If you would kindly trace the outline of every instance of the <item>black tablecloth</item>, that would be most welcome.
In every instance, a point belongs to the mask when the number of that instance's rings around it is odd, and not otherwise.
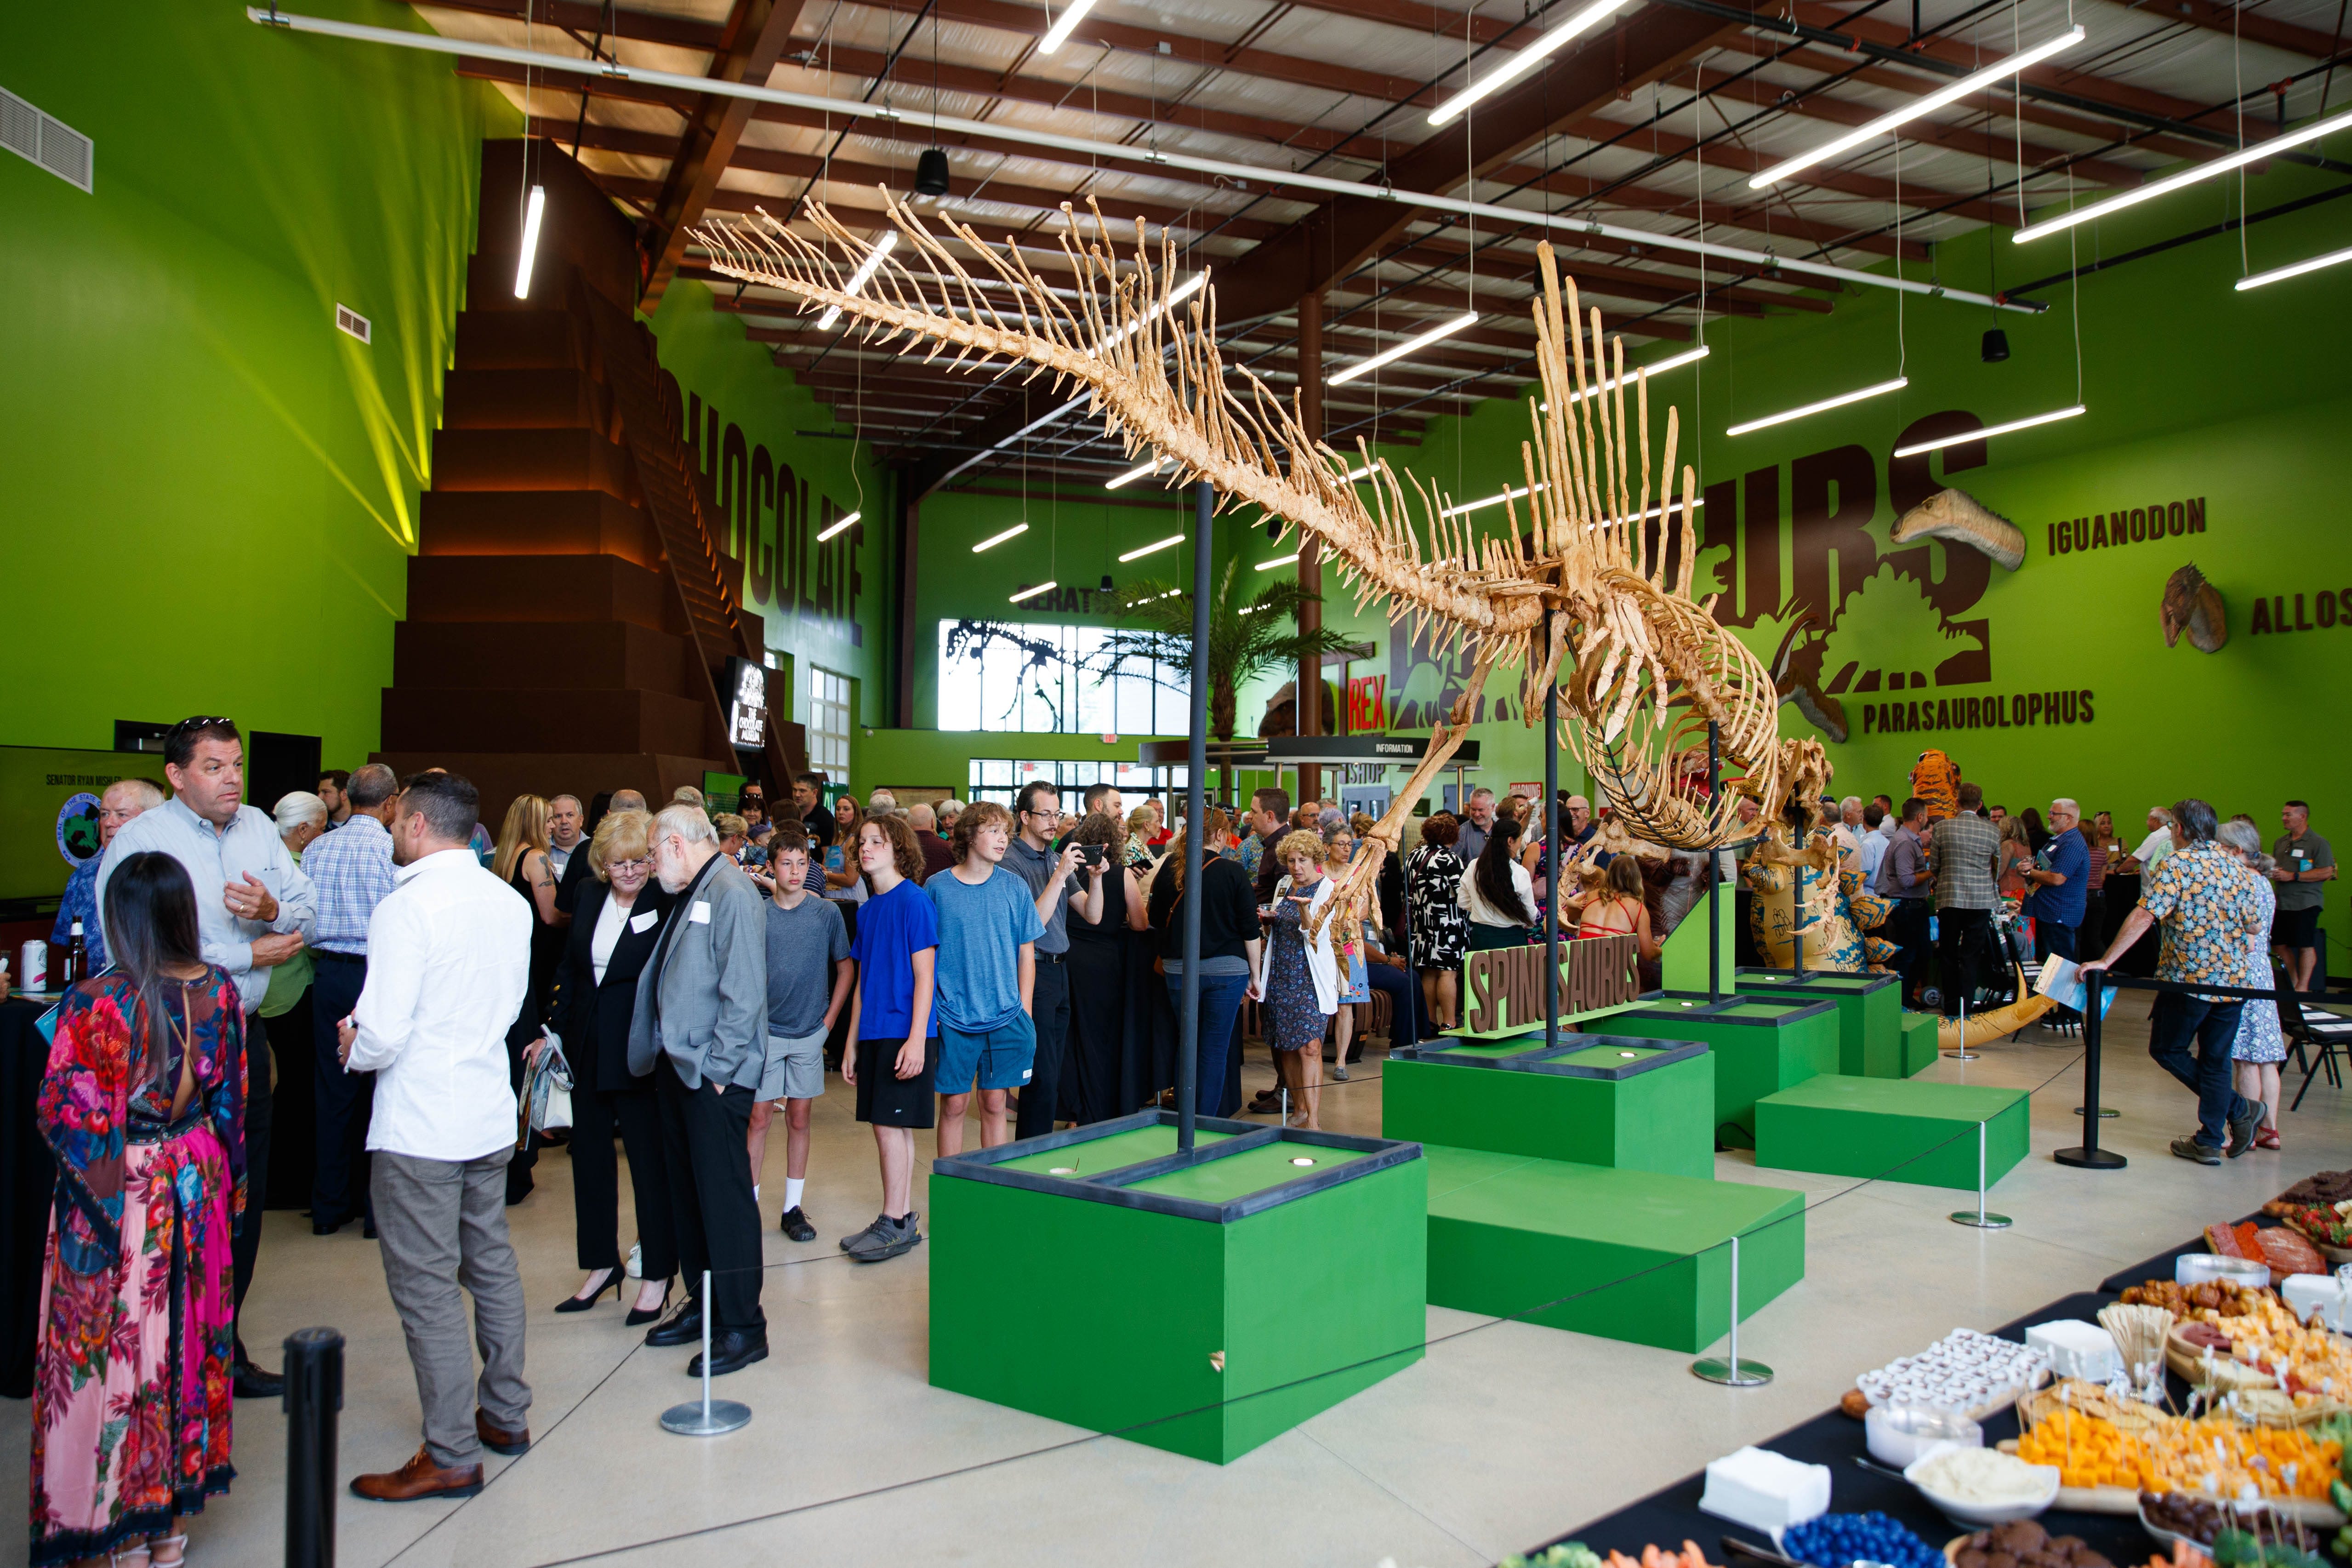
[[[47,1044],[34,1024],[47,1006],[18,998],[0,1003],[0,1395],[22,1399],[31,1393],[41,1278],[54,1177],[52,1162],[36,1127],[36,1100],[47,1066]]]
[[[1832,1479],[1832,1511],[1844,1513],[1880,1511],[1905,1524],[1930,1546],[1940,1550],[1960,1530],[1930,1506],[1906,1481],[1861,1468],[1854,1460],[1867,1455],[1864,1425],[1833,1409],[1755,1445],[1803,1462],[1829,1465]],[[1698,1542],[1709,1561],[1739,1567],[1719,1544],[1727,1534],[1769,1548],[1766,1538],[1698,1510],[1705,1479],[1702,1470],[1556,1540],[1579,1542],[1604,1555],[1613,1549],[1636,1557],[1646,1543],[1675,1551],[1685,1539]],[[2182,1252],[2206,1250],[2200,1236],[2110,1276],[2097,1290],[2065,1296],[1993,1331],[2021,1343],[2026,1327],[2060,1319],[2091,1320],[2127,1285],[2174,1276],[2174,1257]],[[2040,1521],[2053,1534],[2075,1534],[2118,1566],[2145,1563],[2158,1549],[2133,1517],[2051,1510]],[[1987,1446],[2019,1436],[2018,1419],[2011,1409],[1982,1422]],[[2186,1396],[2186,1386],[2173,1378],[2176,1408]]]

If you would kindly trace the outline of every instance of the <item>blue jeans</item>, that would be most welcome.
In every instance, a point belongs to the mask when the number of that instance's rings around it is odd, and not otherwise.
[[[1225,1091],[1230,1055],[1234,1047],[1240,1007],[1250,981],[1246,975],[1202,975],[1200,981],[1197,1059],[1195,1066],[1195,1115],[1216,1116]],[[1164,976],[1181,1025],[1182,1001],[1181,975]]]
[[[2150,1054],[2153,1059],[2198,1095],[2200,1128],[2195,1140],[2209,1148],[2221,1150],[2228,1144],[2228,1123],[2255,1115],[2261,1108],[2235,1093],[2232,1088],[2231,1057],[2244,1004],[2242,1000],[2202,1001],[2187,993],[2164,992],[2158,994],[2150,1016]],[[2193,1059],[2188,1047],[2192,1037],[2199,1047]]]

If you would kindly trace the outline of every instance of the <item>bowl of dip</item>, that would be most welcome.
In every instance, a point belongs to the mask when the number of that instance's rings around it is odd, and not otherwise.
[[[1982,1528],[2038,1517],[2054,1503],[2060,1485],[2061,1469],[2053,1466],[2035,1466],[1997,1449],[1937,1444],[1904,1469],[1904,1475],[1930,1504],[1957,1522]]]

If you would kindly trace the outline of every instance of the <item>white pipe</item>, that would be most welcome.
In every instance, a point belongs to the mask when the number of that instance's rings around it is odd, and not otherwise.
[[[248,18],[264,26],[394,47],[775,104],[843,117],[934,124],[942,132],[1000,140],[1013,136],[1024,143],[1123,163],[1134,163],[1339,195],[1377,198],[1415,207],[1687,252],[1776,272],[1897,290],[2026,313],[2040,313],[2036,305],[2000,300],[1986,294],[1647,230],[1604,224],[1589,218],[1386,187],[1254,163],[1244,163],[953,117],[908,115],[890,106],[799,93],[720,79],[635,68],[603,61],[342,22],[247,6]]]

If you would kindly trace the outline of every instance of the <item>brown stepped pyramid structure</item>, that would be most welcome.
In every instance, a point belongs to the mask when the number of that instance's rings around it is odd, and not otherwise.
[[[761,659],[761,619],[740,603],[740,565],[716,544],[715,513],[683,441],[676,381],[660,373],[652,336],[635,319],[637,259],[631,228],[564,155],[541,144],[531,149],[532,174],[548,191],[529,300],[513,296],[520,229],[521,143],[485,144],[480,221],[433,453],[431,489],[422,497],[420,549],[408,566],[407,618],[395,628],[394,684],[383,690],[380,759],[404,773],[437,764],[472,778],[493,831],[515,795],[640,789],[656,805],[709,772],[765,773],[772,784],[805,767],[803,727],[772,718],[761,754],[736,753],[727,735],[728,658]],[[772,712],[789,714],[789,692],[775,680]]]

